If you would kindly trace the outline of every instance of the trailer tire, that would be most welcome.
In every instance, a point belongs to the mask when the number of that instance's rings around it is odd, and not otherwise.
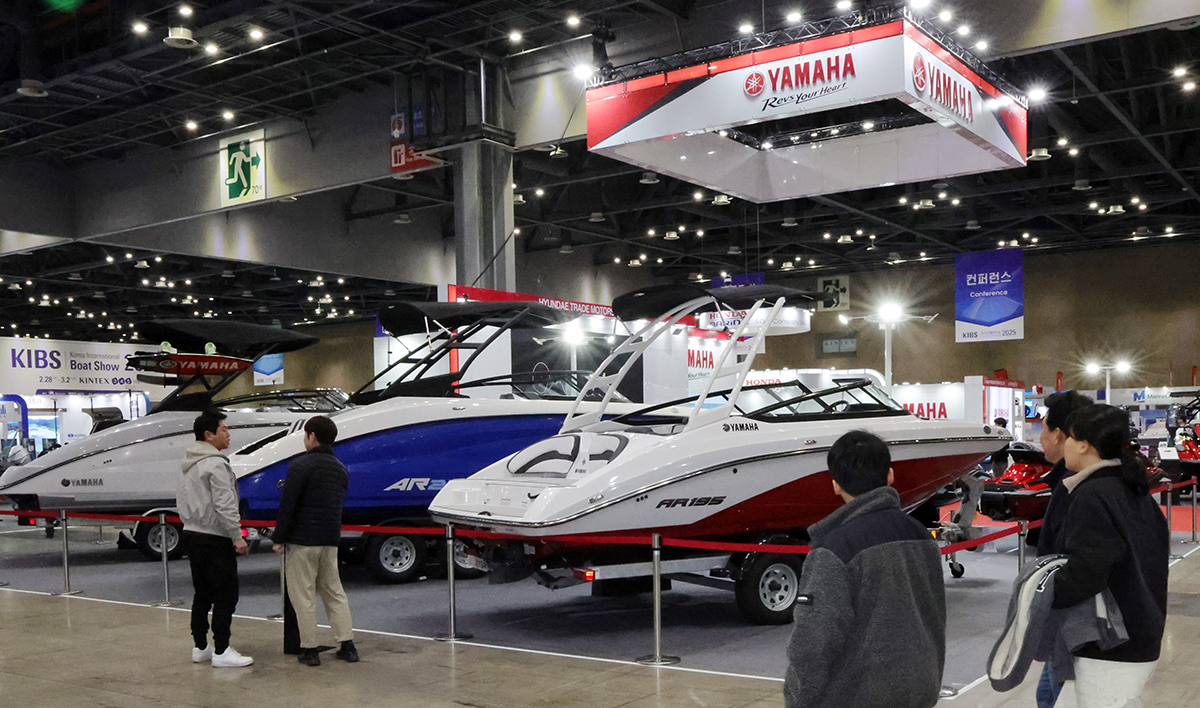
[[[138,549],[147,559],[156,561],[161,560],[161,556],[158,525],[157,521],[145,521],[137,523],[134,529],[133,537]],[[181,524],[167,522],[165,531],[167,540],[167,555],[169,560],[175,560],[181,558],[184,553],[181,542],[183,529]]]
[[[410,582],[418,578],[425,566],[427,551],[424,537],[401,534],[372,534],[366,544],[365,561],[368,570],[378,582],[386,584],[397,584]]]
[[[762,625],[781,625],[792,621],[794,604],[799,593],[799,585],[803,560],[796,555],[767,553],[755,558],[737,580],[735,589],[738,607],[743,617],[752,623]]]

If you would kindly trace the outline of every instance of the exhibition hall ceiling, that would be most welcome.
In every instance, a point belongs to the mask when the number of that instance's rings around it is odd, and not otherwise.
[[[1017,245],[1033,254],[1164,243],[1200,235],[1200,196],[1195,185],[1200,162],[1200,27],[1188,21],[1005,57],[989,54],[987,26],[970,26],[972,2],[930,2],[925,9],[967,48],[1029,97],[1029,165],[988,174],[892,186],[756,205],[588,152],[580,139],[518,152],[514,159],[516,243],[527,252],[583,252],[604,268],[641,267],[661,278],[677,280],[759,270],[786,276],[950,263],[961,252]],[[180,146],[234,129],[286,118],[302,120],[349,95],[392,89],[405,77],[435,70],[469,78],[482,61],[493,64],[600,35],[616,57],[623,41],[650,26],[675,26],[679,43],[660,52],[697,49],[686,42],[713,34],[713,16],[728,17],[727,38],[740,37],[752,51],[757,31],[839,14],[835,0],[755,3],[748,23],[744,4],[702,0],[546,0],[534,4],[500,0],[210,0],[190,3],[155,0],[18,0],[0,3],[0,161],[51,160],[72,169]],[[212,288],[193,295],[214,298],[213,312],[281,322],[305,316],[313,273],[283,272],[272,282],[271,268],[159,253],[132,253],[91,244],[73,244],[0,259],[1,289],[17,284],[34,289],[0,305],[16,321],[45,321],[42,294],[90,303],[42,334],[83,336],[87,314],[167,307],[185,278]],[[448,167],[401,181],[386,179],[349,189],[391,193],[394,206],[362,209],[348,192],[346,221],[377,219],[407,223],[415,210],[435,212],[448,235],[452,233],[454,196]],[[429,289],[355,278],[363,311],[385,299],[384,290],[426,297]],[[687,34],[689,19],[704,12],[706,33]],[[174,293],[154,285],[161,275],[176,280]],[[849,13],[878,3],[849,3]],[[180,306],[166,315],[201,313]]]
[[[1200,161],[1200,94],[1200,29],[1189,23],[988,61],[989,66],[1029,96],[1029,163],[1024,167],[961,177],[890,186],[758,205],[724,196],[682,181],[589,153],[581,141],[560,146],[564,152],[529,150],[516,160],[517,220],[529,250],[596,248],[596,263],[649,268],[659,275],[678,278],[719,275],[721,271],[859,271],[922,263],[949,263],[958,252],[1019,245],[1033,253],[1063,252],[1158,243],[1200,235],[1200,198],[1195,183]],[[973,28],[961,43],[987,61],[987,51],[971,44],[986,28]],[[958,37],[953,19],[945,27]],[[830,125],[845,118],[829,115]]]
[[[185,318],[221,318],[286,326],[372,319],[377,311],[399,300],[436,300],[436,287],[212,259],[78,243],[5,256],[0,262],[0,336],[110,341],[129,341],[135,324],[152,319]]]

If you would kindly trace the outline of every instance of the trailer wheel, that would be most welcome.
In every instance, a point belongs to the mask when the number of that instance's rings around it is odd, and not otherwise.
[[[175,560],[183,556],[183,551],[181,543],[182,526],[178,524],[168,523],[161,530],[157,521],[137,522],[134,531],[134,539],[140,552],[148,559],[157,561],[161,559],[161,543],[164,536],[166,540],[168,560]]]
[[[372,534],[366,546],[365,562],[368,569],[377,581],[386,584],[397,584],[409,582],[417,579],[426,562],[426,544],[423,537],[398,534]]]
[[[763,554],[754,559],[738,580],[735,588],[738,607],[743,616],[753,624],[768,625],[785,624],[792,621],[792,610],[797,597],[803,560],[799,557],[787,554]]]
[[[481,578],[486,575],[486,571],[475,568],[467,564],[467,547],[464,541],[457,539],[454,542],[455,578],[464,580]]]

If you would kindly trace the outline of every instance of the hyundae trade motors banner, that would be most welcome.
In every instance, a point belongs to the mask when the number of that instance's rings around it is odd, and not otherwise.
[[[1023,252],[1019,247],[991,251],[964,253],[955,258],[956,341],[960,343],[1023,339]]]

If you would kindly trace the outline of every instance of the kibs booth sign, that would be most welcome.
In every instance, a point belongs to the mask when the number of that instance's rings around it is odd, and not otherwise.
[[[1019,247],[964,254],[955,257],[956,341],[960,343],[1024,339],[1023,270],[1023,252]]]

